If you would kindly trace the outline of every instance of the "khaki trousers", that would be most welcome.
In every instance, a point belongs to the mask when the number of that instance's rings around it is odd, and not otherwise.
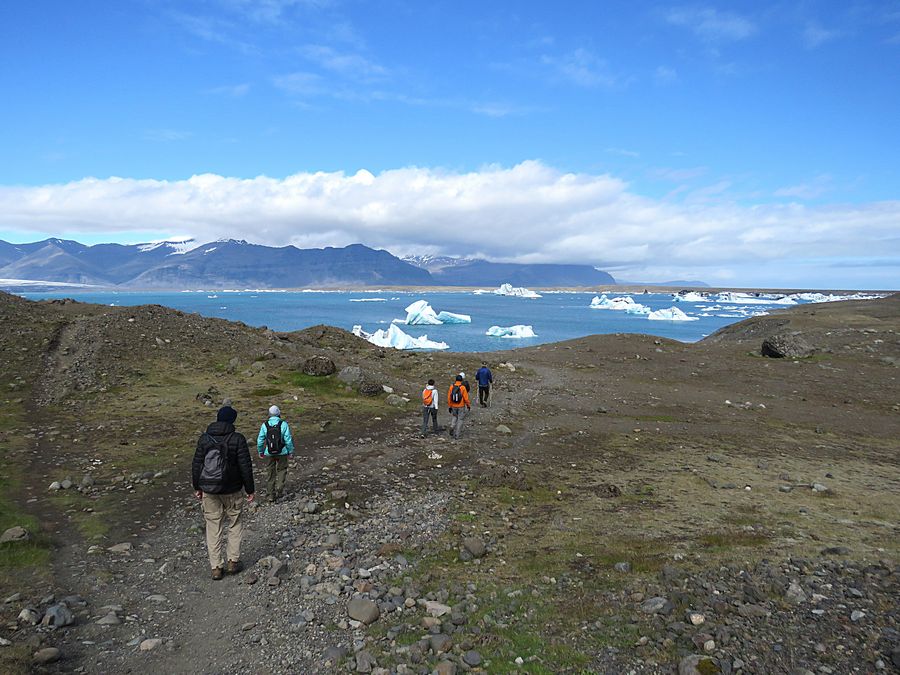
[[[270,500],[276,497],[281,498],[283,495],[289,459],[287,454],[278,456],[265,456],[265,466],[267,470],[267,479],[268,497]]]
[[[203,493],[202,502],[202,508],[206,523],[206,538],[211,569],[224,567],[226,560],[223,556],[222,551],[223,538],[227,539],[225,548],[228,561],[238,561],[240,557],[240,548],[243,530],[242,516],[244,497],[243,490],[228,494],[215,494]],[[225,530],[227,520],[227,536],[223,537]]]

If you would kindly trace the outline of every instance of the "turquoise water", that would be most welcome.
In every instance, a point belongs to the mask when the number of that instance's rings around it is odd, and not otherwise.
[[[690,342],[696,341],[724,326],[757,312],[779,309],[777,305],[725,305],[711,301],[701,303],[673,302],[671,293],[632,294],[635,301],[655,310],[676,306],[690,316],[698,316],[698,321],[650,321],[643,315],[633,315],[620,311],[590,309],[590,302],[596,293],[544,293],[541,298],[533,299],[466,292],[262,292],[258,291],[222,292],[106,292],[69,290],[64,292],[23,293],[24,298],[39,299],[67,297],[86,302],[119,306],[158,304],[211,317],[218,317],[282,331],[292,331],[318,324],[328,324],[349,330],[359,323],[367,333],[387,328],[394,318],[406,319],[405,307],[416,300],[426,299],[436,312],[445,311],[471,315],[472,324],[421,326],[398,326],[414,338],[426,334],[432,340],[447,342],[452,351],[492,351],[559,341],[593,334],[622,333],[644,333]],[[484,334],[492,325],[509,326],[518,324],[532,325],[537,338],[511,339],[489,337]]]

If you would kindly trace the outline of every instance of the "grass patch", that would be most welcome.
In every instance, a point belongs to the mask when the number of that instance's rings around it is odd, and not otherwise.
[[[702,536],[699,541],[708,551],[715,552],[726,552],[739,547],[756,547],[763,546],[770,541],[770,537],[765,534],[754,532],[738,531],[740,532],[724,532],[710,533]]]
[[[294,387],[301,387],[308,393],[323,398],[344,398],[357,397],[356,393],[352,391],[348,392],[345,388],[345,384],[339,380],[334,375],[324,376],[311,376],[304,373],[293,372],[287,375],[287,382]]]
[[[260,397],[266,397],[277,396],[285,392],[283,389],[274,387],[262,387],[252,390],[250,393],[251,396]]]

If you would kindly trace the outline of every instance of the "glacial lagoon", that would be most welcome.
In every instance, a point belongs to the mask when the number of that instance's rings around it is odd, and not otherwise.
[[[750,294],[712,295],[707,298],[692,297],[690,301],[676,301],[671,293],[626,294],[606,291],[607,303],[602,302],[603,292],[540,292],[541,298],[527,298],[468,291],[399,292],[395,290],[340,291],[263,291],[258,290],[155,292],[92,291],[70,289],[65,291],[21,293],[25,297],[35,300],[66,297],[85,302],[118,306],[157,304],[210,317],[217,317],[281,331],[293,331],[319,324],[327,324],[350,330],[357,325],[369,333],[388,328],[394,319],[406,320],[408,306],[418,300],[426,300],[434,310],[471,316],[471,322],[434,325],[397,325],[408,335],[446,343],[451,351],[470,352],[503,350],[565,340],[593,334],[628,333],[650,334],[686,342],[697,341],[724,326],[760,313],[766,313],[823,298],[813,295],[791,296],[789,300],[778,300],[779,296],[755,296]],[[646,313],[599,307],[595,297],[602,301],[598,304],[633,305],[613,300],[629,297],[656,317],[670,315],[666,310],[676,306],[689,320],[651,320]],[[508,327],[516,325],[532,326],[535,337],[512,339],[485,335],[492,326]]]

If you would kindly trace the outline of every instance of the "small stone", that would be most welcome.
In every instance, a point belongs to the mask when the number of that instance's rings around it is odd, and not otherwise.
[[[615,571],[623,573],[629,573],[631,570],[631,564],[628,562],[616,562],[614,566]]]
[[[52,627],[61,627],[70,625],[75,622],[75,615],[65,604],[61,603],[51,606],[47,609],[41,622],[43,626]]]
[[[425,601],[425,611],[433,617],[440,617],[450,613],[452,608],[450,606],[434,601]]]
[[[377,663],[373,655],[368,650],[362,650],[356,654],[356,673],[371,673],[373,669],[377,664]]]
[[[486,546],[483,540],[477,537],[467,537],[463,539],[462,544],[465,550],[468,551],[471,556],[475,558],[482,558],[486,553]]]
[[[130,552],[133,548],[133,544],[129,542],[124,542],[108,547],[107,550],[112,553],[126,553]]]
[[[158,594],[147,596],[146,601],[160,603],[168,602],[168,598],[164,595]]]
[[[246,632],[247,631],[251,630],[256,626],[256,622],[248,622],[243,624],[242,623],[241,630]]]
[[[702,625],[705,621],[705,615],[701,613],[697,612],[688,612],[688,619],[692,625],[697,626]]]
[[[140,651],[151,651],[157,648],[163,644],[163,640],[159,638],[150,638],[142,641],[139,647]]]
[[[20,611],[17,618],[19,623],[23,623],[31,625],[37,625],[41,619],[40,613],[31,608],[25,608]]]
[[[650,614],[656,614],[662,611],[668,603],[668,599],[658,596],[657,597],[653,597],[646,600],[641,604],[640,609],[643,613]]]
[[[366,625],[370,624],[377,620],[380,616],[380,610],[375,602],[369,599],[361,597],[355,597],[348,602],[347,612],[349,617]]]
[[[32,658],[33,658],[34,663],[42,665],[54,663],[60,660],[61,657],[61,653],[59,649],[54,647],[47,647],[39,650],[34,653]]]
[[[122,622],[115,611],[111,611],[96,621],[97,625],[118,625]]]
[[[857,610],[853,610],[850,617],[852,622],[857,622],[866,616],[864,611]]]
[[[499,433],[508,435],[512,433],[512,431],[508,426],[503,424],[498,424],[495,430]]]
[[[821,553],[823,555],[848,555],[850,552],[850,548],[843,546],[834,546],[832,547],[828,547],[822,550]]]
[[[456,675],[457,671],[457,665],[452,661],[448,660],[444,660],[439,662],[435,669],[436,675]]]
[[[807,596],[806,594],[797,582],[791,582],[784,596],[785,601],[792,604],[801,604],[807,600]]]
[[[704,651],[708,652],[712,652],[715,648],[715,641],[711,639],[708,640],[703,643],[703,647]]]
[[[482,658],[479,652],[472,650],[465,652],[462,656],[463,661],[469,666],[476,667],[480,665],[482,661]]]
[[[812,490],[815,492],[826,492],[830,489],[828,487],[822,484],[818,483],[814,483],[812,486]]]
[[[430,647],[434,654],[438,654],[444,652],[448,652],[452,648],[453,642],[449,636],[445,634],[440,633],[430,636]]]
[[[759,605],[747,603],[748,604],[743,604],[738,607],[738,613],[742,616],[748,618],[761,618],[768,617],[770,613],[766,608]]]

